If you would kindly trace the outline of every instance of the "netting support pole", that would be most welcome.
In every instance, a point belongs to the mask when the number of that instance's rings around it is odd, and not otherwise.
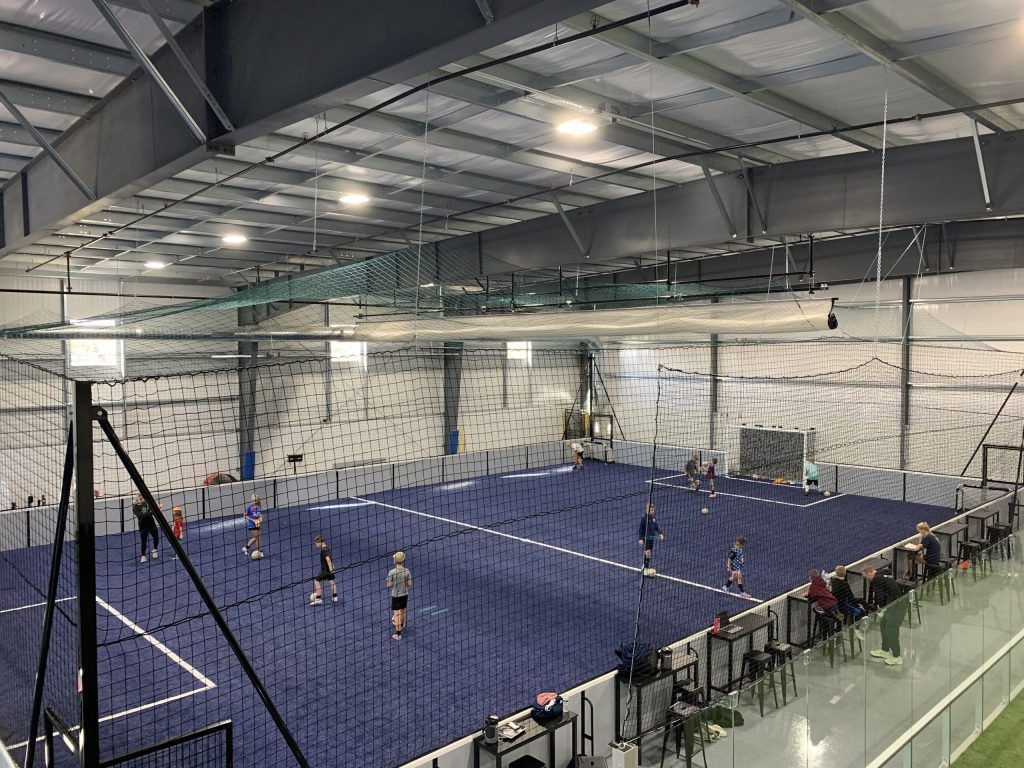
[[[901,324],[902,328],[901,342],[900,405],[900,427],[899,466],[901,470],[906,468],[907,460],[907,432],[909,424],[910,393],[909,382],[910,355],[911,353],[910,344],[912,312],[911,300],[912,288],[912,279],[909,275],[902,278]]]
[[[251,684],[259,696],[297,762],[301,768],[309,768],[309,763],[244,651],[241,645],[179,540],[174,536],[170,525],[156,500],[110,424],[105,410],[97,406],[92,413],[105,436],[139,492],[150,509],[165,539],[170,545],[199,595],[204,605],[211,615]]]
[[[257,382],[256,366],[258,361],[258,342],[254,341],[239,342],[239,353],[245,356],[239,359],[238,376],[239,397],[238,402],[239,433],[238,440],[240,480],[252,480],[255,476],[255,449]]]
[[[458,453],[458,440],[453,443],[452,436],[458,429],[458,419],[461,391],[461,378],[463,358],[463,342],[445,342],[443,348],[443,387],[444,409],[443,417],[444,423],[442,452],[449,455]]]
[[[1024,370],[1022,370],[1018,376],[1018,381],[1014,383],[1003,402],[997,411],[960,474],[960,476],[965,476],[967,471],[979,452],[982,448],[989,434],[1020,383],[1020,378],[1024,377]],[[982,479],[983,483],[986,481],[987,473],[983,469]]]
[[[41,642],[33,695],[29,734],[24,763],[24,768],[33,768],[43,698],[45,679],[56,603],[68,511],[74,471],[75,444],[72,423],[68,423],[67,444],[59,503],[57,512],[55,534],[52,553]]]
[[[76,529],[79,680],[81,711],[81,729],[79,735],[79,763],[82,768],[92,768],[100,763],[97,625],[94,474],[92,382],[75,381],[74,386],[73,407]]]
[[[710,368],[709,391],[709,446],[712,450],[716,450],[716,416],[719,404],[719,334],[710,334]],[[718,297],[713,297],[711,303],[718,304]]]

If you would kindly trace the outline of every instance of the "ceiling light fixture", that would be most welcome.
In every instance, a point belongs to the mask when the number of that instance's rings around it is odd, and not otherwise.
[[[367,195],[360,193],[347,193],[339,196],[339,202],[346,205],[359,205],[367,203],[370,199]]]
[[[232,233],[222,237],[222,241],[226,244],[233,245],[243,244],[249,240],[245,235],[237,233]]]
[[[420,285],[420,288],[425,288],[423,289],[435,287],[435,284],[431,282],[431,283],[424,284]]]
[[[557,130],[575,137],[585,136],[597,130],[597,126],[583,119],[575,118],[557,125]]]
[[[154,261],[148,261],[144,263],[145,268],[152,270],[157,270],[165,268],[167,266],[162,262]]]

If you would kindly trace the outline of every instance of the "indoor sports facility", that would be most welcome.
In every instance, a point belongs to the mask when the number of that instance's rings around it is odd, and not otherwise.
[[[1024,204],[1020,68],[1023,9],[1011,0],[722,0],[686,1],[450,0],[372,4],[259,0],[0,0],[0,768],[232,768],[236,766],[431,768],[911,768],[1016,764],[1010,753],[986,751],[985,731],[1012,714],[1024,685],[1024,553],[1019,536],[1024,450],[1024,274],[1018,264]]]

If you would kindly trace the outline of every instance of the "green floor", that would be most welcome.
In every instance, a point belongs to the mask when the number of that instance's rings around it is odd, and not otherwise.
[[[954,764],[955,768],[1017,768],[1024,765],[1024,694],[1017,696],[986,730],[977,739]]]

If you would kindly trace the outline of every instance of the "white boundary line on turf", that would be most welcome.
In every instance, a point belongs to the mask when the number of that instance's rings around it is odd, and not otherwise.
[[[129,628],[136,636],[141,637],[159,651],[165,655],[175,664],[201,683],[201,687],[125,710],[102,716],[98,721],[102,723],[125,717],[179,700],[200,694],[217,687],[217,685],[167,646],[106,602],[97,596],[97,604]],[[28,740],[8,746],[10,750],[25,748]],[[41,736],[35,740],[40,742],[45,738]],[[70,730],[77,731],[79,726],[75,726]],[[64,600],[70,600],[75,598],[64,598]]]
[[[174,663],[188,673],[208,689],[216,687],[215,683],[203,675],[194,667],[163,643],[155,638],[149,632],[133,622],[97,595],[97,603],[136,634],[165,655]]]
[[[44,607],[48,603],[44,602],[38,603],[0,610],[0,615],[17,612],[40,607]],[[75,597],[66,597],[56,600],[57,603],[69,601],[76,599]]]
[[[722,496],[738,498],[785,506],[800,508],[807,508],[839,498],[845,494],[838,494],[812,502],[804,504],[800,504],[789,502],[777,501],[760,497],[756,497],[719,491],[716,491],[716,496]],[[655,480],[652,484],[683,490],[689,490],[688,486],[682,486]],[[710,491],[703,489],[698,489],[698,492],[710,495]],[[649,480],[645,482],[653,482]]]
[[[606,559],[519,536],[467,523],[451,518],[431,514],[382,502],[366,499],[361,497],[351,496],[350,498],[390,509],[444,522],[449,524],[540,547],[587,560],[638,573],[644,569]],[[723,593],[722,589],[689,580],[660,573],[656,573],[653,578],[659,578],[718,593]],[[737,598],[757,603],[764,602],[754,597],[745,598],[729,592]]]

